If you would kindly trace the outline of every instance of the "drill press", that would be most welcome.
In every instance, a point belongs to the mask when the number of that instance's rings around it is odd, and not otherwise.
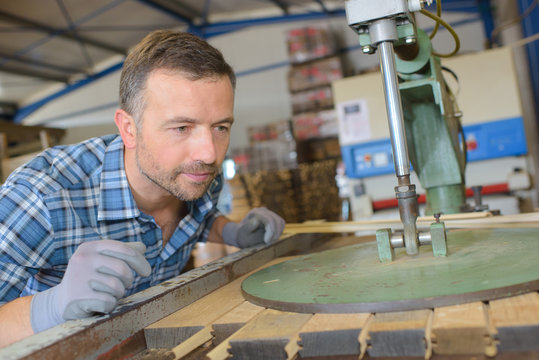
[[[398,183],[395,189],[403,231],[402,235],[392,234],[390,229],[382,229],[377,232],[380,261],[393,261],[395,247],[405,247],[407,255],[417,255],[421,244],[432,244],[435,256],[447,256],[447,249],[444,225],[438,221],[432,224],[430,232],[419,233],[416,225],[418,206],[415,185],[410,182],[410,160],[427,194],[426,214],[459,213],[465,205],[464,169],[466,161],[464,140],[455,101],[442,76],[439,57],[433,55],[430,39],[424,32],[415,26],[414,12],[421,11],[425,1],[419,0],[393,0],[378,2],[367,0],[350,0],[345,3],[348,25],[357,32],[363,52],[371,54],[378,51],[383,82],[394,164]]]

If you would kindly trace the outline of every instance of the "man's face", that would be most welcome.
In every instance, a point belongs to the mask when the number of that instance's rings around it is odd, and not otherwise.
[[[183,201],[195,200],[203,195],[219,171],[229,144],[231,126],[233,121],[233,108],[234,98],[233,89],[228,77],[224,76],[218,79],[204,79],[193,81],[187,79],[177,72],[162,70],[156,70],[148,77],[146,89],[146,105],[142,118],[142,124],[137,128],[136,147],[136,160],[139,172],[152,182]]]

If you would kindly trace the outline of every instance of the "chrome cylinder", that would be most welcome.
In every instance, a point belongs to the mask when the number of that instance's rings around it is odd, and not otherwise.
[[[400,95],[395,62],[394,57],[393,43],[390,41],[385,41],[378,44],[378,48],[380,59],[381,70],[383,78],[384,89],[386,104],[394,161],[397,176],[404,176],[410,174],[410,161],[407,146],[406,135],[404,125],[404,119]]]

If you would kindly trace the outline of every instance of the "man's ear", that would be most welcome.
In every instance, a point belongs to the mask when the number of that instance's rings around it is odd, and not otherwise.
[[[115,113],[114,120],[119,131],[123,141],[126,148],[133,148],[136,146],[136,142],[137,128],[133,118],[128,113],[121,109],[117,109]]]

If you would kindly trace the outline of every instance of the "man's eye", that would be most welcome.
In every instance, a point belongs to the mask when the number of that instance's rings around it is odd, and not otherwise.
[[[229,131],[229,127],[227,126],[218,126],[217,129],[219,132],[227,132]]]
[[[187,132],[188,131],[188,127],[186,126],[181,126],[174,129],[177,129],[175,130],[181,133]]]

